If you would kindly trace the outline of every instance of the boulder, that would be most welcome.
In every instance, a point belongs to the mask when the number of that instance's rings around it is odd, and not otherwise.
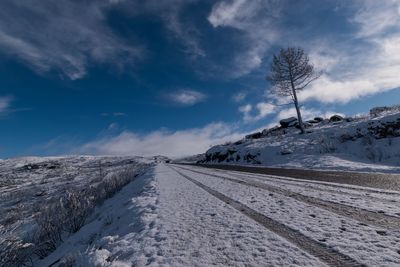
[[[352,141],[356,139],[356,137],[351,135],[347,133],[342,134],[339,138],[339,141],[342,143],[349,141]]]
[[[321,122],[324,120],[322,117],[316,117],[315,116],[314,121]]]
[[[293,153],[293,151],[289,149],[282,149],[280,153],[282,155],[288,155]]]
[[[334,115],[330,117],[329,121],[332,122],[336,122],[343,121],[343,117],[339,115]]]
[[[240,145],[244,143],[246,141],[242,139],[243,140],[239,140],[233,143],[233,145]]]
[[[262,137],[262,133],[261,132],[257,132],[255,133],[250,134],[246,136],[245,135],[245,139],[258,139]]]
[[[297,120],[295,121],[294,121],[290,123],[289,122],[288,128],[293,127],[298,127],[299,124]]]
[[[291,117],[289,118],[280,120],[280,125],[284,128],[290,127],[288,126],[291,125],[293,126],[294,123],[297,122],[297,118],[293,117]]]
[[[280,130],[280,126],[276,126],[268,129],[265,129],[262,131],[262,135],[265,136],[269,135],[270,133],[276,131]]]
[[[285,130],[280,126],[275,126],[275,127],[268,129],[264,129],[262,132],[262,136],[275,136],[285,134]]]
[[[304,128],[308,128],[312,127],[312,124],[308,122],[303,122],[303,126]],[[295,127],[299,129],[300,129],[300,126],[297,122],[295,126]]]

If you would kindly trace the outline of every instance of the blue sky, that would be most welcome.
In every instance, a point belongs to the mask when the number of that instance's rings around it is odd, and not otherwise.
[[[400,1],[396,0],[324,0],[222,0],[218,1],[198,0],[103,0],[81,1],[67,0],[51,1],[7,0],[0,3],[0,158],[33,155],[89,154],[144,155],[162,154],[176,157],[203,152],[212,145],[241,138],[246,133],[273,125],[281,119],[295,114],[291,106],[275,106],[279,101],[269,93],[270,86],[265,79],[272,55],[281,47],[300,46],[306,50],[315,66],[323,72],[323,76],[300,94],[304,117],[339,113],[350,115],[365,113],[373,106],[399,104],[400,96]]]

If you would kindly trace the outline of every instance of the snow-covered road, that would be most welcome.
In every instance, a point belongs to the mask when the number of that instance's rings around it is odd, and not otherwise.
[[[399,223],[400,195],[394,191],[374,190],[352,186],[316,183],[308,181],[285,179],[269,176],[208,169],[197,167],[159,164],[150,173],[137,179],[98,209],[92,221],[77,233],[68,238],[60,248],[38,265],[45,266],[54,262],[60,263],[68,259],[84,266],[293,266],[355,266],[359,265],[376,266],[400,266],[400,227]],[[370,224],[358,214],[351,214],[358,211],[364,214],[374,214],[376,220]],[[329,206],[346,209],[343,214]],[[384,223],[377,225],[380,219]]]

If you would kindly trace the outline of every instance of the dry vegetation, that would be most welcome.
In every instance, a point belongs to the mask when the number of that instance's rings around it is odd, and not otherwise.
[[[44,258],[57,248],[63,241],[63,237],[76,232],[87,222],[88,217],[97,205],[102,204],[104,200],[111,197],[146,169],[147,164],[139,163],[133,159],[121,158],[86,158],[82,161],[69,159],[63,161],[57,168],[49,167],[55,164],[42,164],[17,166],[17,170],[6,170],[3,163],[3,172],[9,172],[1,180],[6,185],[1,187],[2,191],[1,197],[4,201],[1,210],[4,215],[0,225],[0,266],[30,266],[34,258]],[[19,175],[12,178],[12,173]]]

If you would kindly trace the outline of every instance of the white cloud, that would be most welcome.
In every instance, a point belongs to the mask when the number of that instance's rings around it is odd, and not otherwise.
[[[12,99],[12,97],[8,96],[4,97],[0,97],[0,114],[2,114],[8,112],[11,105]]]
[[[242,32],[244,50],[238,52],[235,57],[231,66],[234,66],[230,74],[233,78],[240,77],[249,73],[260,66],[265,55],[272,43],[276,41],[278,36],[278,32],[274,22],[279,13],[280,9],[279,3],[275,1],[253,0],[236,0],[230,1],[224,0],[216,3],[213,7],[211,12],[208,17],[208,20],[213,27],[228,27],[233,28]]]
[[[80,153],[112,155],[139,155],[143,156],[164,155],[172,157],[178,157],[192,155],[205,152],[210,146],[240,139],[247,133],[238,132],[236,127],[223,123],[212,123],[202,128],[198,128],[185,130],[176,131],[158,130],[145,135],[140,135],[133,132],[127,131],[115,136],[101,138],[92,142],[88,143],[81,148]]]
[[[193,90],[178,90],[180,91],[173,92],[167,95],[167,98],[172,102],[180,105],[187,106],[191,106],[203,101],[206,99],[206,95],[200,92]]]
[[[385,0],[379,1],[368,0],[364,1],[355,1],[355,6],[359,8],[349,20],[360,27],[354,34],[356,38],[338,41],[336,36],[320,36],[304,39],[305,35],[310,34],[306,31],[290,35],[285,38],[285,42],[300,45],[309,51],[310,58],[316,68],[324,71],[324,75],[299,94],[301,102],[316,100],[323,103],[346,103],[367,96],[395,89],[400,88],[400,55],[399,51],[400,37],[400,15],[398,11],[400,4],[400,0]],[[283,46],[282,41],[278,40],[274,44]],[[269,99],[275,99],[267,94]],[[305,8],[304,13],[309,10]],[[283,100],[278,98],[278,102]]]
[[[91,1],[83,3],[76,1],[61,0],[57,1],[45,0],[37,2],[15,0],[17,1],[5,1],[1,3],[0,16],[0,51],[15,57],[28,65],[39,73],[55,70],[73,80],[81,78],[86,75],[89,66],[91,62],[108,64],[119,67],[132,63],[141,57],[142,51],[139,45],[128,44],[116,36],[106,24],[105,14],[110,5],[116,4],[104,1]]]
[[[198,57],[205,57],[206,55],[205,51],[201,47],[199,43],[198,37],[199,33],[195,27],[190,25],[189,23],[183,24],[182,23],[179,18],[179,10],[175,10],[177,11],[166,13],[163,17],[167,28],[172,32],[173,32],[176,38],[182,41],[186,49],[185,51],[195,59]]]
[[[299,94],[301,101],[316,100],[325,103],[345,103],[362,97],[400,88],[400,55],[399,50],[400,38],[400,34],[392,34],[387,36],[378,38],[368,38],[369,48],[356,53],[335,53],[335,48],[327,46],[324,50],[332,52],[330,56],[326,56],[325,62],[328,62],[329,67],[324,75]]]
[[[252,109],[252,105],[248,104],[244,105],[239,107],[239,112],[243,113],[245,117],[246,116],[250,114],[248,113],[250,113]]]
[[[238,103],[243,101],[247,96],[248,95],[244,92],[239,92],[235,94],[232,97],[232,99],[233,101]]]
[[[374,0],[363,0],[361,3],[361,8],[351,20],[353,22],[360,26],[360,30],[358,34],[359,37],[367,37],[375,35],[382,35],[388,29],[394,26],[399,26],[400,22],[400,0],[382,0],[378,1]]]
[[[258,111],[257,119],[260,119],[265,117],[275,111],[276,106],[270,103],[267,103],[261,102],[257,104],[256,107]]]
[[[217,3],[213,6],[212,11],[208,18],[209,22],[215,27],[224,26],[231,26],[239,28],[243,28],[242,24],[239,19],[241,18],[245,18],[253,13],[251,6],[246,6],[246,0],[235,0],[231,1],[221,1]]]
[[[247,123],[259,121],[269,115],[273,114],[276,110],[276,106],[270,103],[261,102],[256,104],[254,110],[257,112],[254,114],[252,114],[253,108],[253,106],[249,104],[245,105],[239,107],[239,113],[240,111],[243,115],[243,121]]]

